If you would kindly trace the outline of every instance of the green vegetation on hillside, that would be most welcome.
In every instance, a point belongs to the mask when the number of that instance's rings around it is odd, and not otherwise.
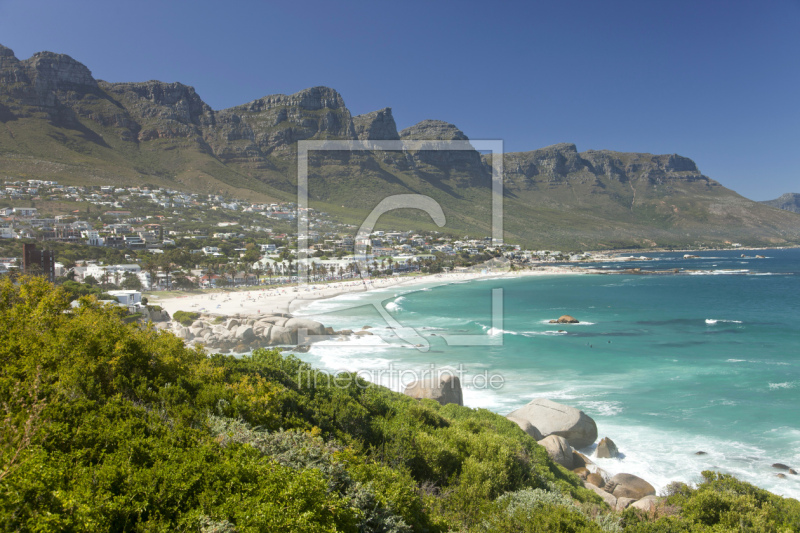
[[[710,474],[701,488],[678,487],[656,520],[630,510],[621,516],[610,513],[595,494],[583,488],[576,476],[551,462],[543,449],[513,423],[488,411],[416,400],[364,382],[349,373],[331,378],[293,357],[262,350],[240,359],[187,348],[171,334],[124,323],[120,309],[102,306],[87,295],[78,309],[70,309],[68,294],[37,278],[18,284],[0,279],[0,517],[0,531],[248,531],[357,532],[466,531],[474,532],[583,531],[797,531],[800,505],[725,476]]]

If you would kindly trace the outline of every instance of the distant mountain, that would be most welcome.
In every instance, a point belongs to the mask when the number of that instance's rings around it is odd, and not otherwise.
[[[773,200],[763,201],[761,203],[774,207],[796,213],[800,213],[800,194],[796,193],[785,193],[778,198]]]
[[[74,184],[149,184],[199,192],[228,193],[246,199],[296,199],[297,141],[309,139],[383,140],[469,140],[454,124],[429,119],[398,132],[390,107],[353,117],[340,94],[328,87],[315,87],[290,95],[273,95],[217,112],[205,103],[191,86],[166,82],[112,83],[95,79],[87,67],[66,55],[43,52],[21,61],[11,50],[0,45],[0,175],[24,178],[46,178]],[[746,245],[781,245],[800,242],[800,215],[775,209],[744,198],[701,173],[693,161],[682,156],[594,151],[578,152],[574,144],[559,144],[541,149],[504,155],[504,227],[507,240],[532,246],[568,249],[710,245],[736,241]],[[484,236],[491,233],[491,157],[474,151],[421,152],[317,152],[310,157],[308,189],[312,205],[356,224],[388,194],[424,193],[440,203],[448,220],[445,230],[458,235]],[[417,210],[403,210],[383,216],[384,227],[440,229]]]

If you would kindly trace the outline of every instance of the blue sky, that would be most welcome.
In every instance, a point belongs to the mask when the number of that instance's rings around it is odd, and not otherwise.
[[[271,94],[292,93],[310,86],[327,85],[340,91],[353,115],[391,106],[400,129],[430,117],[454,123],[473,139],[504,139],[506,151],[524,151],[560,142],[575,142],[579,150],[596,149],[680,154],[693,158],[704,173],[752,199],[763,200],[800,188],[800,0],[740,1],[736,0],[488,2],[343,2],[315,1],[303,2],[143,0],[128,2],[89,0],[0,0],[0,43],[13,49],[21,60],[42,49],[68,54],[87,65],[97,78],[112,81],[175,80],[194,86],[202,98],[217,110]]]

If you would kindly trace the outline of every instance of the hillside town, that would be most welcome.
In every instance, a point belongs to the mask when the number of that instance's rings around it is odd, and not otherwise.
[[[54,181],[5,179],[0,196],[0,274],[16,271],[42,272],[54,281],[61,278],[122,290],[146,290],[231,287],[294,282],[301,275],[318,282],[369,275],[398,275],[417,272],[457,271],[480,267],[488,262],[505,269],[522,268],[539,263],[578,262],[608,259],[604,256],[586,252],[568,253],[556,250],[524,250],[518,245],[495,245],[490,238],[458,238],[438,232],[374,231],[359,243],[355,242],[356,226],[340,223],[326,213],[287,202],[254,203],[219,195],[206,195],[162,188],[64,185]],[[28,252],[15,254],[3,243],[25,242]],[[298,217],[309,227],[307,238],[298,240],[297,227]],[[364,252],[356,259],[357,243]]]

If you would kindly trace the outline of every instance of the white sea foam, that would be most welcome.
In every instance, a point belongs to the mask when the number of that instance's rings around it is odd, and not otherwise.
[[[540,332],[530,331],[522,332],[521,334],[526,337],[543,336],[565,335],[569,333],[563,330],[559,331],[551,330]]]
[[[514,335],[518,335],[518,333],[513,331],[505,330],[493,327],[492,327],[487,330],[487,334],[491,336],[495,336],[505,334]]]
[[[771,390],[784,389],[790,389],[795,387],[796,386],[796,382],[783,382],[781,383],[769,383],[769,387]]]
[[[747,362],[747,360],[741,359],[728,359],[724,362],[734,363],[745,362]]]
[[[709,325],[714,325],[718,323],[731,323],[740,324],[743,322],[738,320],[715,319],[705,319],[705,323]]]
[[[622,413],[624,409],[622,403],[618,401],[583,401],[578,402],[579,406],[591,416],[599,415],[600,416],[614,416]]]
[[[717,439],[691,433],[676,434],[674,430],[662,430],[652,427],[638,427],[614,422],[613,417],[597,421],[602,433],[612,438],[622,454],[622,458],[608,459],[598,459],[591,448],[592,460],[611,475],[623,472],[633,474],[648,480],[659,492],[672,481],[681,481],[687,483],[696,483],[700,481],[699,471],[708,470],[719,470],[736,476],[778,494],[797,498],[800,494],[800,483],[787,483],[777,478],[770,466],[775,460],[770,453],[758,446],[735,441]],[[694,455],[699,451],[704,451],[706,455]],[[785,459],[796,459],[796,455]]]

